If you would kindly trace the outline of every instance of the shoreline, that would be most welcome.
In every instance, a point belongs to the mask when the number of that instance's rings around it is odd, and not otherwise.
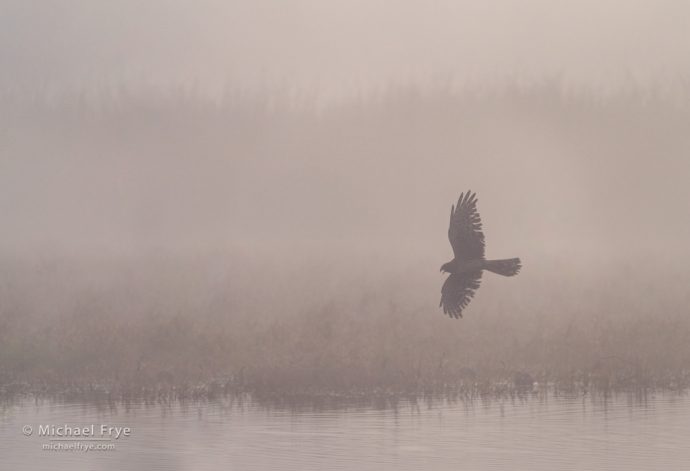
[[[550,381],[532,383],[500,380],[477,382],[459,382],[434,385],[419,385],[415,387],[396,385],[365,386],[335,389],[305,385],[300,388],[260,387],[256,385],[239,385],[230,381],[212,380],[203,382],[148,386],[140,385],[107,384],[95,382],[72,383],[67,385],[32,384],[28,382],[21,382],[0,384],[0,402],[12,402],[18,399],[47,400],[58,403],[80,402],[125,404],[130,403],[165,404],[191,402],[207,402],[227,398],[240,401],[246,400],[269,407],[342,407],[355,406],[388,407],[402,401],[413,402],[424,401],[428,402],[487,401],[506,399],[528,399],[565,396],[572,398],[596,397],[605,398],[624,394],[644,397],[649,394],[664,393],[688,394],[690,383],[685,376],[683,381],[631,383],[605,386],[580,382]]]

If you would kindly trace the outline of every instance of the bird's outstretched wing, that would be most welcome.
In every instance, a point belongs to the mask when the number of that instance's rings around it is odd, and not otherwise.
[[[469,303],[479,287],[482,274],[482,269],[476,271],[460,274],[451,274],[444,283],[441,292],[442,294],[440,304],[443,308],[444,313],[453,318],[462,317],[462,311]]]
[[[457,206],[452,206],[451,210],[448,234],[449,240],[454,252],[455,258],[459,261],[464,261],[475,260],[484,258],[484,250],[485,244],[480,217],[476,207],[477,200],[476,194],[469,192],[460,195]]]

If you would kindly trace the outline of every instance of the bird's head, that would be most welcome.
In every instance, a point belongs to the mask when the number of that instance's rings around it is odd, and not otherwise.
[[[448,263],[445,263],[441,266],[440,271],[442,273],[449,273],[450,271],[450,262],[446,262]]]

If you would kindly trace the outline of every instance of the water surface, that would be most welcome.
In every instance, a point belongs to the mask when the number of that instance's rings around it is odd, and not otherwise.
[[[217,470],[423,470],[673,470],[690,469],[690,398],[685,395],[658,393],[643,396],[621,395],[606,398],[589,396],[569,397],[548,396],[477,401],[404,402],[393,408],[353,407],[319,410],[311,408],[273,408],[247,401],[225,399],[212,402],[164,405],[71,403],[28,400],[6,402],[0,409],[0,468],[16,470]],[[94,423],[97,438],[101,424],[132,428],[131,436],[99,442],[77,438],[60,444],[104,444],[114,446],[115,450],[91,451],[43,450],[43,445],[58,442],[38,433],[40,425],[63,425],[86,428]],[[30,437],[23,434],[26,424],[33,428]]]

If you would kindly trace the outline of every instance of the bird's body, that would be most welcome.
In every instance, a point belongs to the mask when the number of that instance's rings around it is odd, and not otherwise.
[[[479,269],[484,269],[486,261],[482,259],[469,260],[464,262],[455,258],[442,266],[442,271],[453,274],[461,274],[475,271]]]
[[[480,217],[476,207],[477,200],[475,194],[468,192],[461,195],[456,206],[452,206],[448,236],[455,255],[454,259],[442,265],[441,271],[450,273],[442,288],[442,295],[440,305],[445,313],[454,318],[462,317],[462,311],[469,303],[480,284],[482,273],[486,270],[505,276],[512,276],[517,274],[522,266],[519,258],[500,260],[486,260],[484,254],[485,246]]]

